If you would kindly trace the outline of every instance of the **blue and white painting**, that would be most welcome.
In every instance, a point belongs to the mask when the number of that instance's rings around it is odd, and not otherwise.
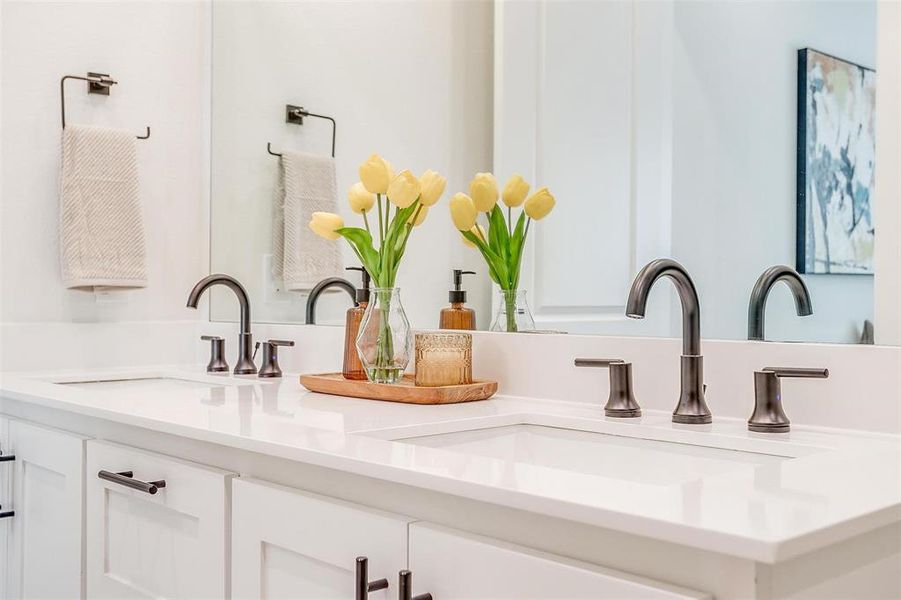
[[[811,49],[799,50],[798,97],[798,214],[797,268],[800,272],[815,274],[873,274],[874,229],[871,201],[874,188],[876,71]]]

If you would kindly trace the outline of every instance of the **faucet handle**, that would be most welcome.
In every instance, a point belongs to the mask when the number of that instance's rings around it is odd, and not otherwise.
[[[275,340],[271,339],[262,343],[263,349],[262,367],[260,369],[258,376],[262,378],[274,378],[282,376],[282,372],[278,363],[277,347],[282,346],[293,347],[296,343],[291,340]],[[259,348],[260,344],[258,341],[255,348]]]
[[[600,367],[609,369],[610,390],[607,402],[604,408],[605,416],[615,418],[629,418],[641,416],[641,410],[633,394],[632,377],[632,364],[621,359],[609,359],[575,358],[574,365],[578,367]]]
[[[790,431],[790,421],[784,411],[782,401],[781,383],[780,379],[784,377],[801,378],[829,378],[829,369],[821,368],[766,367],[754,373],[755,389],[755,406],[752,414],[748,421],[748,429],[753,432],[766,433],[785,433]]]
[[[210,360],[206,368],[206,372],[215,373],[225,372],[229,371],[229,366],[224,358],[224,340],[221,336],[202,335],[201,340],[211,342],[211,351]]]
[[[828,378],[829,374],[828,369],[822,368],[809,368],[787,367],[766,367],[761,371],[772,373],[778,377],[805,378]]]

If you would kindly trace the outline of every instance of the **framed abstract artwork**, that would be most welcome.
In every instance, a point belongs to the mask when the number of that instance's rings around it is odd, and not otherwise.
[[[876,75],[872,69],[810,49],[798,51],[797,164],[797,271],[810,274],[873,274],[874,229],[871,201],[874,189],[875,143],[875,97]]]

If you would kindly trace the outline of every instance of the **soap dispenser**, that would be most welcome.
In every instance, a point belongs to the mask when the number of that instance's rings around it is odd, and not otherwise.
[[[440,316],[439,329],[472,330],[476,329],[476,319],[474,310],[465,306],[466,300],[466,292],[462,288],[462,275],[467,274],[476,274],[472,271],[466,271],[458,269],[453,269],[453,276],[454,289],[449,291],[449,296],[450,306],[441,311]]]
[[[357,288],[355,296],[356,305],[346,311],[346,320],[343,368],[342,372],[344,379],[357,380],[366,380],[367,376],[358,354],[355,343],[363,317],[370,299],[370,274],[362,267],[348,267],[347,270],[356,270],[362,272],[362,288]]]

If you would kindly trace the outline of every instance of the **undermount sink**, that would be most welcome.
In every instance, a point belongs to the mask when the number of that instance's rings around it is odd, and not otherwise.
[[[244,380],[223,375],[199,375],[155,370],[151,371],[137,371],[86,376],[87,375],[68,375],[40,378],[49,383],[75,389],[97,392],[138,393],[150,393],[156,396],[168,393],[176,394],[178,393],[229,388],[257,384],[259,380]]]
[[[510,425],[394,439],[398,442],[518,463],[615,479],[661,485],[673,485],[742,468],[766,465],[792,459],[794,456],[697,445],[534,424]]]
[[[216,383],[169,377],[142,377],[138,378],[108,379],[77,381],[69,381],[53,382],[59,385],[81,389],[100,391],[131,391],[135,390],[160,392],[199,389],[207,389],[211,387],[221,387],[230,383]]]

